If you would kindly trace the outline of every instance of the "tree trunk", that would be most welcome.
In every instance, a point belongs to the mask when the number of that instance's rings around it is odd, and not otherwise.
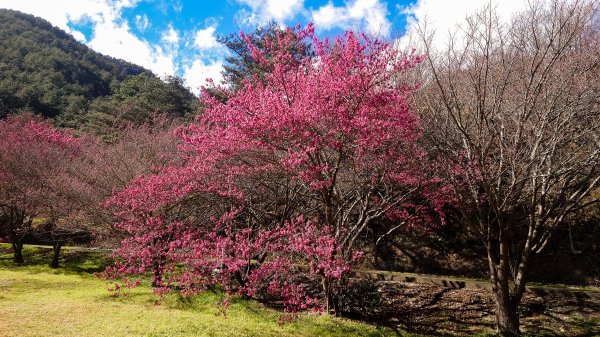
[[[62,246],[62,242],[60,243],[54,243],[53,246],[53,257],[51,262],[50,265],[51,268],[58,268],[59,266],[59,262],[60,254]]]
[[[247,281],[244,276],[240,271],[236,271],[233,276],[240,286],[241,287],[245,287],[247,283]]]
[[[23,264],[24,262],[24,258],[22,253],[23,247],[23,241],[20,239],[15,242],[12,243],[13,255],[13,262],[16,264]]]
[[[9,213],[7,217],[8,225],[8,235],[12,246],[13,252],[13,262],[16,264],[24,264],[24,258],[22,253],[23,247],[24,238],[25,234],[21,230],[24,223],[24,212],[17,209],[11,208]]]
[[[151,286],[154,287],[158,287],[162,286],[162,266],[159,262],[155,262],[153,268],[154,273]]]
[[[502,336],[520,336],[519,321],[519,317],[517,307],[510,298],[510,294],[504,294],[503,291],[495,291],[494,296],[496,319],[498,333]]]
[[[329,281],[326,277],[323,277],[322,281],[322,285],[325,301],[325,310],[327,313],[331,313],[332,309],[334,308],[333,304],[333,300],[331,292],[331,289]]]
[[[337,300],[333,289],[331,280],[330,280],[323,276],[322,282],[322,286],[324,294],[326,308],[325,309],[326,312],[338,316],[340,315],[340,306]]]
[[[520,297],[516,297],[511,294],[509,282],[509,276],[510,270],[508,260],[509,259],[507,233],[501,230],[497,252],[492,246],[488,247],[488,260],[495,308],[497,332],[503,336],[520,336],[518,308]]]

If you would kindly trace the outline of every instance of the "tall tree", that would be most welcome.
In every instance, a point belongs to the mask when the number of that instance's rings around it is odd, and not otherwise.
[[[600,73],[600,32],[597,25],[599,2],[582,0],[568,1],[557,0],[548,2],[532,2],[526,11],[515,16],[508,23],[502,20],[491,6],[469,18],[464,26],[449,41],[449,48],[444,51],[437,50],[429,33],[421,29],[421,36],[427,58],[420,101],[424,116],[428,121],[429,138],[437,147],[438,153],[451,159],[446,171],[453,182],[459,202],[457,206],[471,231],[486,247],[498,329],[504,335],[520,334],[518,308],[525,290],[528,271],[536,255],[543,250],[552,234],[562,225],[570,214],[597,203],[600,199],[590,193],[600,183],[600,87],[597,80]]]
[[[153,283],[160,290],[174,283],[188,292],[200,291],[210,284],[218,283],[230,290],[256,297],[260,290],[282,297],[289,310],[297,310],[313,305],[302,286],[292,276],[295,262],[305,262],[310,272],[321,280],[324,297],[322,303],[327,311],[339,312],[335,294],[353,262],[360,256],[360,238],[367,234],[370,224],[384,218],[393,221],[397,227],[431,225],[439,222],[445,189],[442,182],[429,172],[427,157],[417,143],[420,137],[419,120],[406,101],[413,87],[395,81],[396,76],[419,62],[419,57],[396,52],[387,43],[349,32],[333,41],[317,39],[310,26],[303,30],[288,30],[264,41],[266,52],[255,46],[252,38],[243,35],[258,66],[272,66],[272,71],[242,82],[242,89],[223,92],[227,99],[223,101],[205,93],[202,97],[206,110],[196,122],[181,130],[183,165],[169,165],[159,174],[140,179],[114,198],[113,203],[120,207],[121,227],[130,234],[118,252],[119,262],[110,272],[114,275],[152,273]],[[298,58],[292,48],[310,42],[318,58]]]
[[[243,81],[255,77],[259,80],[264,81],[269,73],[274,69],[272,63],[259,63],[256,59],[248,44],[248,40],[250,40],[255,49],[263,53],[263,57],[269,58],[273,56],[273,50],[277,49],[266,46],[267,41],[271,41],[276,43],[278,34],[295,34],[295,32],[284,29],[275,21],[272,21],[262,26],[257,26],[253,32],[246,34],[232,34],[225,36],[220,36],[217,40],[229,49],[231,55],[225,58],[226,64],[224,64],[222,73],[224,78],[224,83],[231,86],[232,90],[237,90],[243,87]],[[307,44],[301,41],[297,41],[297,44],[286,46],[294,54],[299,58],[312,56],[313,52]]]

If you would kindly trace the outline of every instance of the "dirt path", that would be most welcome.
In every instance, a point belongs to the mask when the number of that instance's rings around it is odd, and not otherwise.
[[[491,289],[491,285],[488,281],[444,276],[420,274],[382,271],[376,270],[353,270],[354,276],[377,281],[402,282],[414,283],[438,286],[453,289]],[[531,283],[527,288],[528,292],[542,296],[546,295],[561,296],[569,298],[592,299],[600,300],[600,289],[589,287],[580,287],[561,285]]]
[[[351,292],[345,300],[344,309],[348,317],[417,333],[444,336],[468,335],[494,332],[494,314],[492,296],[486,288],[458,287],[433,284],[392,281],[370,280],[361,278],[352,280],[347,289]],[[600,336],[600,300],[588,297],[564,296],[564,294],[538,294],[529,291],[524,297],[520,311],[522,331],[534,336],[574,336],[585,337]]]

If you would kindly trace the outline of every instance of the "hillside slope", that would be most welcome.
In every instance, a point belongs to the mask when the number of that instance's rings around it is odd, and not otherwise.
[[[28,111],[48,117],[54,117],[61,115],[59,119],[65,121],[73,120],[86,112],[91,102],[96,98],[110,95],[123,81],[136,75],[145,75],[150,78],[156,78],[150,71],[140,66],[100,54],[77,41],[71,36],[43,19],[16,11],[0,9],[0,117],[12,112]]]

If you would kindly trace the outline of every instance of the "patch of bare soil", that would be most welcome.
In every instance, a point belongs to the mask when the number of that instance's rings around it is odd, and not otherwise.
[[[351,289],[343,301],[344,316],[417,333],[445,336],[459,336],[480,333],[493,333],[495,320],[491,295],[486,289],[458,289],[422,284],[352,279],[347,289]],[[522,332],[536,336],[573,336],[588,337],[600,335],[600,301],[583,296],[575,297],[567,297],[559,295],[539,295],[527,292],[523,300],[520,312]]]

